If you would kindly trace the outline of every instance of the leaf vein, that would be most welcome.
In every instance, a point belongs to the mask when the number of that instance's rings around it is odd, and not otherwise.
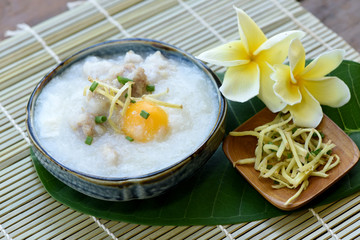
[[[354,80],[351,74],[350,69],[350,64],[349,63],[347,70],[348,70],[348,74],[352,87],[352,91],[354,92],[354,96],[357,104],[360,108],[360,102],[356,93],[355,89]]]
[[[241,122],[236,113],[235,112],[235,111],[231,103],[229,101],[228,103],[229,108],[230,106],[231,111],[233,114],[237,122],[237,124],[240,124]]]
[[[211,215],[209,216],[214,217],[214,213],[216,205],[216,201],[217,202],[220,191],[223,181],[225,174],[226,170],[227,172],[228,164],[223,170],[221,178],[219,179],[219,183],[217,189],[212,206]]]

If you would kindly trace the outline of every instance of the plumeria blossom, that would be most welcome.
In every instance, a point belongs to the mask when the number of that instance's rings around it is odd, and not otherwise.
[[[274,94],[273,87],[274,82],[270,78],[272,70],[269,66],[283,63],[287,56],[290,43],[292,39],[303,37],[305,34],[301,31],[290,31],[278,34],[268,39],[266,37],[262,31],[250,17],[242,10],[234,7],[237,13],[238,25],[240,36],[240,40],[236,40],[214,48],[204,52],[198,56],[199,59],[212,64],[223,66],[228,68],[225,74],[223,83],[220,90],[227,99],[239,102],[244,102],[258,95],[271,111],[276,112],[282,110],[286,105]]]
[[[305,50],[301,43],[298,39],[294,39],[291,43],[289,49],[289,66],[281,64],[273,66],[274,73],[270,76],[275,82],[273,88],[275,93],[281,100],[287,104],[284,111],[290,111],[293,117],[294,123],[299,126],[306,127],[315,127],[320,123],[323,116],[321,105],[327,105],[331,107],[339,107],[347,103],[350,98],[350,92],[348,87],[343,81],[336,77],[325,76],[340,65],[343,59],[345,52],[342,50],[333,50],[320,55],[305,67]]]

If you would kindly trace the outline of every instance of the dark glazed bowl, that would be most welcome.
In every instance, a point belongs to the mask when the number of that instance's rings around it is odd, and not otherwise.
[[[80,192],[92,197],[112,201],[125,201],[135,199],[143,199],[153,197],[159,195],[183,180],[193,175],[199,168],[203,166],[216,150],[222,141],[224,134],[224,122],[227,109],[227,104],[224,98],[219,91],[220,82],[216,75],[208,68],[203,64],[187,53],[171,45],[158,41],[147,39],[141,39],[133,38],[106,42],[94,45],[81,51],[70,57],[59,65],[44,77],[34,90],[31,95],[27,106],[26,121],[27,130],[32,143],[32,149],[35,155],[41,163],[50,173],[69,186]],[[70,66],[90,55],[101,57],[106,57],[118,55],[124,55],[128,50],[133,50],[138,53],[159,51],[166,57],[174,58],[187,62],[200,69],[213,84],[209,87],[214,89],[217,93],[218,105],[219,106],[217,120],[211,131],[202,144],[193,152],[189,153],[188,157],[179,160],[174,164],[164,169],[136,177],[126,178],[108,178],[91,175],[70,168],[64,165],[52,157],[42,145],[38,138],[34,125],[34,110],[36,101],[44,86],[56,76],[60,74]]]

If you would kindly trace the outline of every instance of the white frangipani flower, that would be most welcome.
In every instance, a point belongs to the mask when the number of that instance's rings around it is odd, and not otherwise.
[[[273,90],[274,81],[269,78],[272,70],[268,65],[281,64],[286,59],[288,52],[289,45],[292,39],[303,37],[305,34],[301,31],[290,31],[278,34],[268,39],[252,19],[242,10],[234,7],[236,11],[238,20],[238,27],[240,35],[240,40],[233,41],[204,52],[198,56],[199,59],[213,64],[228,67],[224,77],[224,80],[220,90],[226,98],[233,101],[244,102],[257,95],[267,106],[271,111],[276,112],[282,110],[286,105],[275,94]]]
[[[293,117],[294,123],[299,126],[306,127],[315,127],[320,123],[323,116],[321,105],[327,105],[331,107],[341,107],[349,101],[350,97],[350,92],[348,87],[343,81],[336,77],[324,76],[339,66],[343,59],[344,54],[344,50],[333,50],[320,55],[305,67],[305,51],[301,43],[298,39],[294,39],[291,43],[289,49],[289,66],[281,64],[273,66],[274,73],[270,76],[275,82],[273,88],[276,95],[287,105],[283,111],[290,111]]]

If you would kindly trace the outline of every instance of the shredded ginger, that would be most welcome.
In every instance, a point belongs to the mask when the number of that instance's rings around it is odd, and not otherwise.
[[[288,199],[285,205],[292,203],[308,186],[310,176],[324,177],[328,176],[327,172],[339,164],[340,160],[338,155],[332,154],[332,150],[335,146],[330,140],[326,143],[323,142],[323,134],[314,128],[300,128],[293,124],[291,115],[279,113],[272,122],[265,124],[254,129],[254,131],[234,132],[230,132],[230,136],[245,136],[247,135],[256,136],[258,140],[254,158],[241,159],[235,162],[234,167],[238,164],[254,164],[254,168],[260,172],[260,177],[274,179],[273,189],[279,189],[285,187],[292,189],[300,188],[292,197]]]
[[[163,93],[144,95],[140,98],[136,98],[131,96],[131,92],[132,86],[135,83],[131,81],[126,82],[120,89],[109,85],[97,79],[94,80],[91,76],[88,76],[88,81],[92,82],[96,81],[98,83],[98,87],[94,91],[94,92],[102,95],[108,99],[111,103],[109,109],[108,121],[112,129],[116,132],[121,133],[121,132],[111,118],[113,114],[115,106],[118,105],[122,107],[121,114],[123,116],[131,101],[138,101],[142,99],[152,102],[158,105],[174,108],[182,108],[182,105],[169,103],[165,102],[155,99],[157,97],[167,94],[169,90],[168,89]],[[120,100],[120,96],[126,91],[128,96],[124,102]],[[82,94],[85,96],[87,95],[87,91],[90,87],[86,86]]]

